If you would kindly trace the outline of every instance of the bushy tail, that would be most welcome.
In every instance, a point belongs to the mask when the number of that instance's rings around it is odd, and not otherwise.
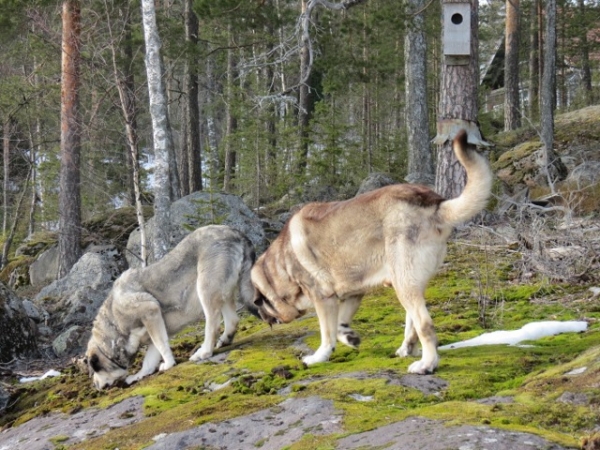
[[[493,177],[487,159],[482,155],[473,147],[468,146],[467,139],[467,134],[465,130],[460,130],[454,139],[453,144],[453,149],[458,160],[465,169],[467,173],[467,183],[461,195],[455,198],[447,200],[441,203],[438,213],[443,222],[453,226],[455,226],[472,218],[485,207],[491,192]]]

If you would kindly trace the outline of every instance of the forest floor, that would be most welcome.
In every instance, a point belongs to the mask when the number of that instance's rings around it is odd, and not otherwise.
[[[390,288],[376,289],[365,298],[352,326],[362,337],[360,350],[339,346],[329,362],[305,368],[299,358],[319,345],[318,323],[314,313],[288,325],[269,326],[244,313],[235,343],[199,365],[186,360],[202,339],[202,324],[185,330],[171,342],[178,364],[165,373],[155,374],[129,387],[114,387],[105,391],[95,391],[87,374],[72,362],[60,368],[51,360],[37,374],[49,369],[59,369],[61,376],[23,384],[11,379],[12,402],[0,421],[0,450],[17,449],[254,449],[382,449],[525,449],[600,448],[600,299],[597,294],[598,279],[587,278],[574,282],[558,281],[531,270],[524,250],[485,227],[472,226],[453,235],[445,263],[425,293],[441,346],[477,336],[487,331],[517,329],[530,322],[550,320],[587,320],[586,332],[561,334],[520,345],[491,345],[440,351],[441,363],[436,374],[425,376],[407,375],[407,367],[414,359],[393,357],[403,338],[404,311]]]

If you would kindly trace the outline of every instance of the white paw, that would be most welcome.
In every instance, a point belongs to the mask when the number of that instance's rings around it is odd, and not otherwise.
[[[423,375],[432,374],[435,370],[438,364],[427,364],[422,359],[411,364],[408,369],[408,373]]]
[[[159,371],[165,371],[171,368],[175,365],[175,361],[174,360],[170,360],[168,361],[162,362],[159,367]]]
[[[418,346],[416,345],[407,345],[403,343],[398,349],[395,354],[400,357],[419,356],[420,356],[420,350]]]
[[[130,385],[140,380],[140,379],[144,377],[138,374],[140,373],[137,374],[128,376],[125,380],[126,384]]]
[[[189,359],[190,361],[195,362],[203,360],[210,358],[213,354],[213,352],[209,350],[206,350],[202,347],[194,353]]]
[[[348,327],[339,330],[337,336],[338,341],[352,348],[358,348],[361,342],[360,336],[353,330]]]
[[[327,362],[332,353],[332,349],[323,349],[319,348],[313,355],[309,355],[302,358],[302,361],[308,366],[319,363]]]

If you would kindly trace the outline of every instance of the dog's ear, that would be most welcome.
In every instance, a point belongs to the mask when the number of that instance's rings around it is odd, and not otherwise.
[[[96,353],[92,354],[88,361],[89,367],[95,372],[99,372],[102,370],[102,366],[100,362],[100,359]]]

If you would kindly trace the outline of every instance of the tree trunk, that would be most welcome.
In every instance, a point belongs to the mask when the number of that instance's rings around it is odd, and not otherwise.
[[[187,139],[186,143],[187,157],[187,186],[185,192],[190,193],[202,190],[201,146],[200,143],[200,117],[199,104],[198,67],[197,58],[194,52],[186,61],[186,70],[185,79],[187,96],[186,99],[186,119]],[[199,24],[197,16],[192,9],[192,0],[185,0],[185,25],[186,41],[196,50],[198,43]],[[182,180],[182,191],[185,184]]]
[[[407,28],[406,32],[404,50],[405,55],[406,99],[406,126],[408,141],[408,173],[406,177],[406,182],[433,185],[435,181],[435,174],[429,134],[429,123],[427,93],[427,46],[425,32],[424,14],[423,9],[425,4],[425,0],[409,0],[409,19],[406,24]],[[419,12],[413,15],[412,11]]]
[[[5,235],[7,231],[9,210],[9,199],[8,192],[9,194],[10,170],[10,139],[11,131],[10,116],[7,116],[3,122],[3,211],[2,234]]]
[[[233,180],[235,176],[235,170],[237,154],[234,147],[233,139],[233,135],[237,127],[237,117],[233,110],[235,102],[235,90],[234,86],[236,75],[236,66],[233,47],[232,27],[228,24],[229,43],[229,47],[227,55],[227,88],[226,95],[227,99],[226,112],[226,127],[225,146],[224,171],[223,190],[226,192],[231,192],[233,188]]]
[[[581,52],[581,56],[582,86],[584,102],[585,106],[593,104],[592,91],[592,79],[589,52],[589,45],[587,36],[588,30],[588,25],[586,15],[586,8],[584,0],[578,0],[579,21],[580,31],[579,35]]]
[[[121,98],[121,107],[125,107],[126,111],[130,112],[129,117],[124,115],[126,125],[130,125],[131,131],[126,129],[129,145],[125,155],[128,167],[128,192],[130,205],[136,205],[138,198],[135,185],[136,184],[135,175],[136,171],[139,171],[138,150],[137,121],[137,109],[135,101],[135,82],[134,73],[132,69],[133,57],[131,26],[131,15],[129,9],[121,11],[124,16],[124,35],[123,51],[124,63],[122,64],[123,70],[123,84],[125,104]],[[132,152],[131,142],[135,143],[135,152]],[[116,80],[118,87],[120,77]],[[115,72],[115,78],[118,73]],[[130,132],[134,134],[129,136]],[[139,177],[137,182],[139,185]]]
[[[540,51],[540,47],[538,25],[538,20],[539,4],[541,0],[533,0],[531,5],[530,22],[530,38],[529,71],[529,116],[530,120],[535,121],[539,118],[539,91]]]
[[[504,115],[505,115],[504,128],[505,131],[514,130],[521,126],[521,117],[519,87],[519,37],[520,33],[519,24],[519,0],[506,0],[506,7],[505,46],[505,68],[504,72],[505,92]]]
[[[298,117],[299,147],[298,160],[296,166],[296,171],[297,175],[304,175],[307,165],[307,160],[309,144],[308,139],[309,135],[310,107],[310,89],[308,77],[309,77],[310,62],[309,35],[303,32],[300,53],[300,80],[303,80],[299,88]],[[307,14],[307,8],[308,0],[301,0],[301,14]]]
[[[38,197],[37,194],[37,155],[38,151],[37,144],[40,140],[41,132],[41,123],[38,116],[34,120],[35,124],[32,131],[30,133],[30,154],[31,176],[31,192],[29,213],[28,222],[28,237],[31,237],[35,231],[36,227],[36,219],[35,217]],[[34,76],[34,82],[37,87],[38,84],[37,76]]]
[[[19,196],[14,212],[14,217],[12,222],[11,229],[5,237],[3,244],[2,254],[0,258],[0,269],[4,268],[8,263],[8,257],[10,248],[15,237],[19,220],[21,207],[26,194],[28,188],[33,166],[30,166],[23,188]]]
[[[80,16],[80,0],[64,0],[62,11],[62,69],[61,98],[61,150],[59,205],[59,236],[58,240],[60,260],[58,277],[62,278],[67,274],[78,259],[81,253],[80,242],[81,233],[80,162],[80,151],[81,129],[79,114],[81,18]]]
[[[277,111],[277,103],[269,103],[266,107],[266,117],[265,121],[266,133],[266,138],[267,142],[265,156],[265,166],[267,173],[265,180],[265,184],[269,192],[273,192],[273,188],[276,186],[278,177],[277,158],[277,131],[276,127]],[[269,64],[264,69],[264,83],[266,83],[267,96],[271,96],[274,92],[277,81],[273,65]],[[275,31],[270,24],[266,26],[268,35],[275,35]],[[267,53],[273,53],[273,44],[269,42],[267,45]]]
[[[451,65],[448,60],[443,60],[441,69],[442,73],[440,91],[440,100],[438,116],[438,120],[457,119],[473,122],[477,122],[478,105],[477,100],[478,74],[478,2],[474,0],[471,3],[471,39],[470,56],[466,65]],[[451,141],[447,142],[439,147],[436,172],[436,189],[439,194],[447,198],[454,198],[461,193],[466,183],[466,172],[457,160],[454,154]]]
[[[152,121],[154,154],[154,216],[155,226],[153,244],[154,259],[159,260],[169,251],[170,207],[172,196],[170,173],[170,154],[173,150],[173,142],[168,115],[167,100],[163,78],[163,66],[160,53],[161,43],[156,24],[154,0],[141,0],[142,14],[146,52],[145,60],[148,83],[150,107],[150,113]]]
[[[217,85],[214,72],[214,57],[211,55],[206,58],[206,73],[207,79],[206,102],[208,109],[205,113],[208,144],[209,187],[211,191],[217,191],[219,184],[219,175],[220,167],[218,153],[218,141],[216,119],[216,111],[215,100],[217,89]]]
[[[107,17],[107,24],[111,39],[110,47],[112,56],[113,73],[119,96],[125,127],[128,149],[127,159],[129,168],[130,188],[133,192],[131,204],[135,205],[136,216],[140,231],[140,245],[141,251],[140,258],[144,268],[147,263],[147,247],[146,230],[141,197],[139,160],[139,142],[137,126],[137,109],[135,101],[135,86],[133,74],[130,69],[131,55],[128,50],[132,49],[127,41],[125,45],[125,67],[122,73],[118,68],[117,55],[109,14],[108,7],[105,2]],[[125,28],[126,42],[130,37],[130,15],[126,12],[121,14],[125,16]]]
[[[546,18],[544,58],[544,70],[541,89],[542,104],[541,111],[541,137],[544,144],[541,165],[547,176],[547,181],[550,188],[553,193],[555,192],[555,182],[566,176],[566,170],[561,161],[554,152],[554,111],[556,107],[556,0],[546,0],[545,16]]]

